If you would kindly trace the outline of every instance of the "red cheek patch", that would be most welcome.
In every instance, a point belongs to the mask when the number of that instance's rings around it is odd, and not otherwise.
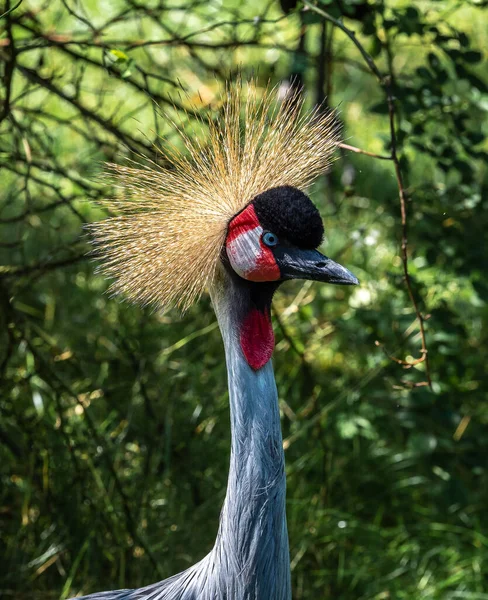
[[[265,245],[260,237],[263,230],[255,212],[254,206],[250,204],[230,222],[226,242],[229,259],[234,270],[242,277],[250,281],[258,282],[275,281],[280,279],[281,273],[271,249]]]
[[[281,273],[273,254],[270,249],[261,242],[261,254],[257,257],[255,269],[248,274],[247,279],[251,281],[259,282],[274,281],[280,279]]]
[[[238,236],[259,226],[259,221],[252,204],[250,204],[232,220],[229,225],[229,229],[226,242],[228,243],[233,241]]]
[[[269,313],[260,311],[254,308],[247,314],[242,324],[240,332],[240,341],[241,347],[247,362],[252,369],[257,370],[263,367],[271,358],[274,347],[274,334]]]

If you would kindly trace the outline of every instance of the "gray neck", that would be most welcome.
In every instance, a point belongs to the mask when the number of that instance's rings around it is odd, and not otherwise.
[[[286,482],[284,468],[284,457],[276,386],[271,361],[255,372],[247,363],[240,347],[239,333],[242,320],[253,303],[246,283],[237,281],[224,272],[221,282],[211,293],[225,347],[230,401],[232,444],[227,494],[221,515],[219,532],[213,552],[213,559],[219,566],[219,577],[227,598],[255,600],[291,600],[289,555],[285,505]]]

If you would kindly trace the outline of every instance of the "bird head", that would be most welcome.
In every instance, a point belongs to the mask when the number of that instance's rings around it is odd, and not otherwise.
[[[238,325],[241,350],[249,366],[256,371],[268,363],[274,349],[274,335],[271,322],[270,309],[271,295],[281,282],[291,279],[307,279],[336,284],[354,285],[359,283],[354,275],[342,266],[320,253],[317,249],[323,240],[324,228],[319,212],[307,195],[297,188],[285,185],[272,188],[256,196],[246,207],[230,220],[225,240],[224,265],[248,284],[251,292],[250,300],[245,308]]]
[[[304,191],[315,178],[327,170],[338,139],[338,127],[334,114],[318,108],[308,112],[303,110],[303,97],[296,91],[283,100],[279,89],[260,88],[252,81],[245,83],[239,80],[225,88],[219,112],[201,123],[205,138],[190,136],[177,127],[183,150],[165,150],[163,167],[153,161],[145,164],[108,165],[122,195],[106,204],[118,214],[90,225],[92,237],[102,261],[101,270],[113,280],[110,291],[123,294],[130,300],[164,309],[174,305],[185,310],[208,288],[216,285],[222,264],[246,282],[280,282],[288,279],[303,278],[338,284],[357,284],[356,278],[347,270],[318,252],[323,235],[323,225],[318,211]]]
[[[359,280],[342,266],[320,253],[317,249],[323,241],[324,227],[318,210],[307,195],[298,189],[290,186],[280,186],[261,193],[230,221],[225,243],[226,256],[233,271],[243,279],[253,282],[277,282],[293,279],[310,279],[335,284],[355,285]]]

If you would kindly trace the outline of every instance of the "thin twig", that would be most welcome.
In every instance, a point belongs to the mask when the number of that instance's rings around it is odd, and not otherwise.
[[[393,76],[391,55],[388,62],[390,70],[388,75],[383,75],[372,58],[356,37],[355,32],[348,28],[339,20],[333,17],[325,11],[313,5],[307,0],[303,0],[305,6],[336,26],[344,32],[354,44],[362,55],[370,70],[376,77],[384,90],[387,99],[391,145],[391,156],[387,157],[373,154],[353,147],[345,148],[350,150],[384,160],[392,160],[394,167],[399,193],[402,235],[401,256],[404,276],[409,297],[415,312],[419,325],[421,340],[421,356],[413,361],[407,361],[390,356],[391,359],[407,368],[414,366],[421,363],[425,363],[425,369],[428,387],[432,388],[424,323],[425,318],[420,311],[413,289],[408,266],[408,244],[407,227],[406,196],[402,173],[398,156],[395,122],[395,99],[392,92],[392,82]],[[338,144],[343,148],[347,145]]]
[[[347,150],[357,153],[363,154],[368,156],[382,160],[393,160],[393,157],[390,155],[381,155],[367,151],[361,149],[341,142],[338,142],[336,145],[341,148]]]
[[[20,3],[12,8],[10,6],[10,0],[7,0],[6,5],[6,11],[2,16],[2,17],[6,16],[6,30],[7,36],[10,42],[8,48],[9,59],[5,61],[3,82],[5,90],[5,96],[2,110],[0,114],[0,123],[9,116],[11,104],[12,81],[16,63],[17,52],[12,31],[12,26],[11,13]]]
[[[277,310],[275,310],[273,305],[273,315],[281,331],[284,338],[290,345],[293,351],[297,354],[304,365],[308,366],[305,354],[302,350],[300,350],[295,341],[291,335],[288,331],[285,325],[281,319]]]
[[[23,0],[19,0],[17,4],[14,6],[10,8],[9,7],[10,2],[11,1],[7,0],[7,11],[0,15],[0,19],[4,18],[18,8],[21,4]]]
[[[27,337],[23,337],[25,341],[37,362],[39,367],[49,373],[50,384],[61,393],[63,392],[74,400],[82,407],[85,422],[93,438],[96,442],[98,446],[104,447],[104,441],[99,432],[89,410],[80,398],[63,379],[44,359],[42,355]],[[129,532],[134,540],[136,540],[144,549],[147,553],[152,564],[159,576],[164,575],[158,561],[154,555],[151,547],[147,544],[145,539],[139,532],[137,524],[131,510],[128,497],[126,494],[114,464],[111,459],[110,452],[103,452],[102,456],[113,479],[121,501]]]
[[[47,272],[61,267],[70,266],[73,264],[87,259],[86,252],[78,255],[53,262],[42,262],[35,264],[26,266],[6,265],[0,265],[0,278],[14,276],[18,277],[28,275],[37,272]]]
[[[343,23],[326,12],[310,3],[308,0],[303,0],[304,5],[321,16],[328,21],[332,23],[346,34],[356,46],[367,63],[370,69],[376,76],[381,84],[383,80],[383,76],[376,65],[373,59],[365,49],[356,37],[355,32],[347,28]]]
[[[406,361],[399,359],[395,359],[395,361],[405,366],[413,366],[425,361],[425,371],[429,387],[432,387],[428,356],[424,323],[424,317],[420,311],[418,304],[413,291],[409,270],[408,261],[408,235],[406,205],[406,195],[400,166],[397,153],[395,121],[394,99],[391,93],[390,83],[386,85],[390,128],[392,159],[394,164],[399,193],[401,216],[402,238],[401,251],[401,255],[404,277],[411,302],[414,308],[419,325],[422,346],[420,351],[421,357],[412,361]]]

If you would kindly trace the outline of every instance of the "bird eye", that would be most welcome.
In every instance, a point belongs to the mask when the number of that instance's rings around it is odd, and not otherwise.
[[[263,242],[268,246],[273,247],[271,246],[276,246],[278,243],[278,237],[274,234],[270,232],[265,232],[262,237]]]

